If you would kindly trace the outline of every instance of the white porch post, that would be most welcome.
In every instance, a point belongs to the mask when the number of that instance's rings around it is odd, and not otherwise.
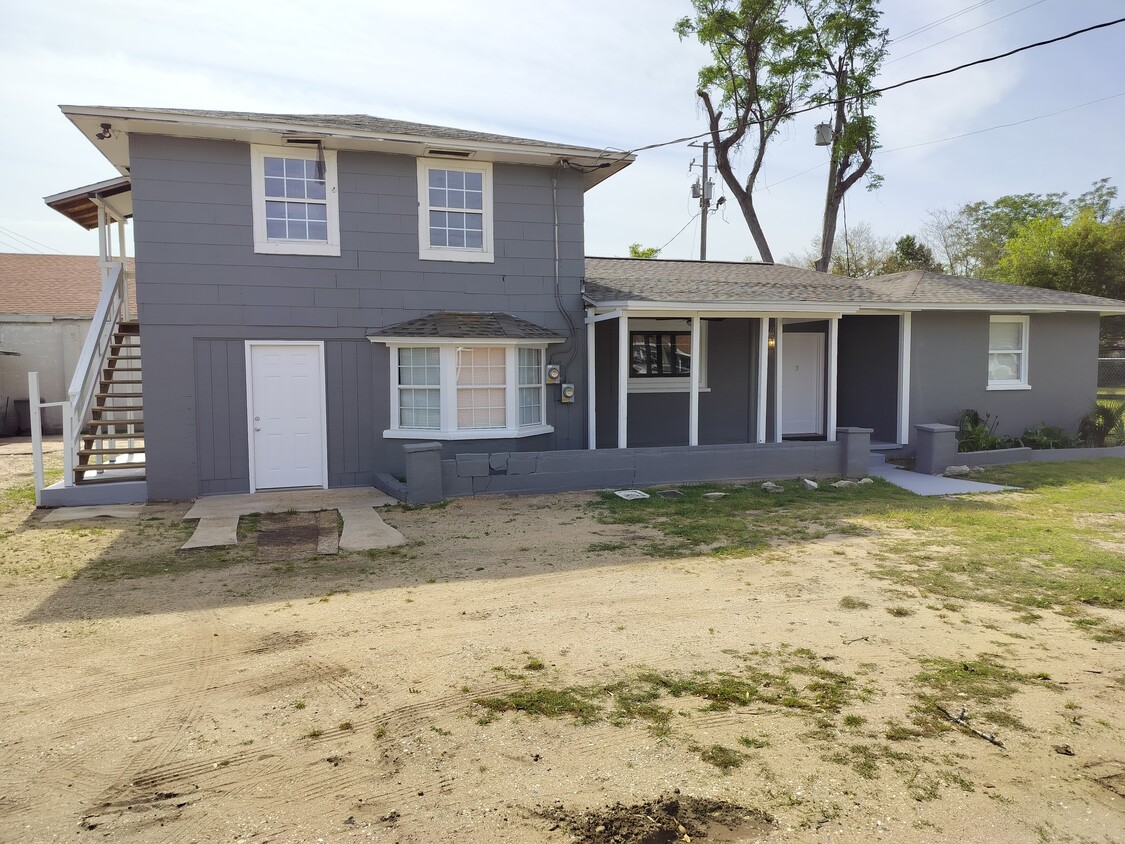
[[[126,252],[125,219],[122,217],[117,220],[119,247],[119,252],[118,256],[122,266],[123,277],[125,275],[126,261]],[[129,289],[127,275],[123,279],[123,293],[122,297],[123,319],[130,320],[131,312],[131,306],[129,298]]]
[[[768,361],[769,347],[768,342],[770,317],[766,315],[759,318],[758,373],[757,381],[758,387],[756,409],[757,413],[756,432],[756,442],[761,443],[766,443],[766,437],[768,394]]]
[[[900,316],[899,349],[899,402],[898,444],[905,445],[909,442],[910,386],[911,356],[911,312],[903,312]]]
[[[629,318],[626,312],[622,311],[618,319],[619,339],[618,347],[619,353],[618,376],[618,434],[617,439],[619,448],[627,448],[628,408],[628,385],[630,369],[629,347],[629,333],[628,328]]]
[[[838,347],[839,317],[833,317],[829,319],[828,332],[828,368],[827,427],[827,441],[831,442],[836,441],[837,415],[838,375]]]
[[[30,420],[32,443],[33,471],[35,490],[35,502],[37,507],[42,504],[42,493],[45,483],[42,443],[42,434],[40,400],[39,375],[38,371],[28,372]],[[63,415],[64,420],[68,417],[67,408],[63,408]],[[64,448],[69,449],[69,444],[64,439]]]
[[[594,313],[588,310],[586,329],[587,383],[587,409],[588,449],[596,449],[596,378],[595,355],[595,323],[592,318]]]
[[[776,327],[775,342],[775,368],[776,376],[775,380],[774,437],[774,443],[782,443],[783,411],[783,382],[784,378],[783,369],[783,318],[779,316],[775,318]]]
[[[689,387],[689,446],[697,446],[699,442],[698,430],[699,426],[699,398],[701,355],[701,320],[697,312],[691,316],[691,357]]]

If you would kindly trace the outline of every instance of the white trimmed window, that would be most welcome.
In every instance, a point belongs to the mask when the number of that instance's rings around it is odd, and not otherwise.
[[[392,397],[391,428],[384,432],[386,437],[454,439],[515,438],[552,432],[553,428],[545,423],[545,346],[480,340],[476,341],[458,340],[419,346],[391,345]]]
[[[494,262],[492,222],[492,164],[485,162],[471,163],[419,158],[418,163],[419,201],[419,243],[421,259],[475,262]]]
[[[336,151],[328,150],[251,145],[251,171],[255,252],[269,254],[340,255],[340,245]]]
[[[1029,316],[1008,316],[990,316],[989,333],[988,374],[987,388],[991,390],[1018,389],[1029,389],[1028,374],[1028,348]]]
[[[630,367],[628,389],[630,393],[647,392],[688,392],[690,388],[691,366],[691,320],[658,318],[659,319],[632,318],[628,320]],[[701,390],[707,392],[707,321],[701,321],[700,351],[702,359],[699,363]]]

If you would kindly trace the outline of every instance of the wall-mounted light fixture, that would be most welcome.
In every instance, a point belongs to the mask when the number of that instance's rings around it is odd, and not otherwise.
[[[100,140],[106,140],[112,137],[112,126],[108,123],[102,123],[101,126],[102,131],[96,134],[96,138]]]
[[[772,349],[776,348],[776,338],[773,332],[771,331],[768,336],[767,343],[768,348]]]

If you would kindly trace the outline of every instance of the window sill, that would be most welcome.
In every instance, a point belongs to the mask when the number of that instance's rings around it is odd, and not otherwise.
[[[314,256],[340,256],[341,252],[339,243],[334,243],[307,241],[266,241],[264,242],[255,242],[254,250],[256,254],[306,255]]]
[[[654,378],[650,379],[629,379],[628,393],[690,393],[690,384],[689,379],[676,378],[670,379],[663,379]],[[701,384],[699,388],[700,393],[710,393],[711,388]]]
[[[495,259],[493,252],[451,249],[428,249],[420,251],[419,260],[449,261],[456,262],[481,262],[494,263]]]
[[[1013,391],[1028,390],[1032,389],[1030,384],[989,384],[985,389],[989,391]]]
[[[440,440],[448,440],[515,439],[551,433],[555,430],[552,425],[538,425],[515,429],[483,429],[448,431],[429,429],[388,429],[383,432],[383,437],[389,439]]]

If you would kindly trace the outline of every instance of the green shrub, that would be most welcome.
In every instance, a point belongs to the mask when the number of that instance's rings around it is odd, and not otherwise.
[[[959,452],[969,452],[993,450],[1010,447],[1011,439],[996,434],[995,430],[999,423],[999,419],[993,419],[990,414],[981,415],[976,409],[964,409],[959,416],[958,430]]]
[[[1076,446],[1078,442],[1075,437],[1060,427],[1048,425],[1041,423],[1038,427],[1026,429],[1016,440],[1017,444],[1031,449],[1053,449],[1070,448]]]
[[[1101,447],[1125,443],[1125,404],[1095,404],[1092,410],[1081,418],[1078,428],[1078,437],[1082,444],[1091,447]]]

